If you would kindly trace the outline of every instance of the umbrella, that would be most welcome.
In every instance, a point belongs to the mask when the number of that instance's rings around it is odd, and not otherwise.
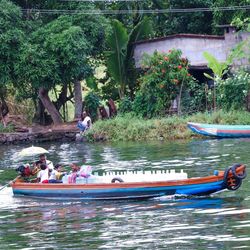
[[[50,153],[47,150],[41,147],[40,147],[30,146],[32,147],[25,148],[21,150],[18,154],[19,157],[26,157],[33,156],[41,154]]]

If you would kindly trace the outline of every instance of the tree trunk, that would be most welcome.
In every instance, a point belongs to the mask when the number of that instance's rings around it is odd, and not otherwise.
[[[40,125],[44,125],[46,124],[45,117],[45,109],[40,99],[38,99],[37,104],[34,100],[34,103],[36,111],[32,122],[35,123],[39,124]]]
[[[75,116],[73,117],[78,118],[82,117],[81,116],[82,110],[82,104],[83,106],[82,99],[82,93],[81,82],[77,80],[74,83],[74,92],[75,108]]]
[[[182,95],[183,87],[186,77],[185,75],[182,80],[180,89],[179,94],[177,98],[178,102],[177,109],[177,113],[179,117],[181,114],[181,103]]]
[[[213,111],[216,112],[216,107],[217,109],[216,104],[216,87],[214,84],[213,91]]]
[[[58,111],[60,111],[61,107],[63,107],[68,100],[67,93],[68,92],[67,89],[67,84],[65,83],[62,87],[61,91],[59,95],[59,96],[55,102],[53,102],[53,103]]]
[[[62,123],[63,122],[59,112],[53,104],[50,99],[48,95],[48,90],[47,90],[44,88],[39,88],[39,97],[44,106],[47,110],[51,116],[52,119],[54,124],[57,125]]]
[[[247,96],[246,101],[247,111],[249,111],[250,113],[250,91]]]

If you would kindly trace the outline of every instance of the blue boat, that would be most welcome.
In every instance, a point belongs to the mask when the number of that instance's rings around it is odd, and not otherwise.
[[[235,138],[246,137],[250,137],[250,125],[224,125],[208,124],[196,123],[188,122],[187,126],[194,132],[205,136],[217,137],[226,138]]]
[[[50,183],[31,183],[23,182],[18,179],[11,184],[14,196],[23,196],[39,198],[53,199],[57,199],[61,200],[65,199],[90,200],[102,200],[125,199],[141,199],[150,198],[168,195],[202,196],[211,194],[228,189],[229,190],[235,190],[239,188],[243,180],[246,176],[246,167],[242,164],[236,164],[223,171],[217,171],[212,175],[204,177],[188,178],[177,180],[167,180],[167,175],[165,180],[157,180],[157,175],[152,175],[152,179],[149,181],[137,180],[127,181],[123,180],[119,177],[115,178],[108,182],[102,183],[60,183],[56,184]]]

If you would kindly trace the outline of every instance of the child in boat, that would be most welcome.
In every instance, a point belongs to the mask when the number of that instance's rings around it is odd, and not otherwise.
[[[44,164],[41,164],[40,166],[41,170],[38,172],[37,177],[37,182],[42,183],[48,183],[49,175],[49,171],[48,167]]]
[[[61,177],[65,175],[66,174],[62,172],[62,165],[60,164],[56,164],[50,175],[49,179],[49,183],[62,183]]]
[[[35,175],[41,170],[40,165],[43,163],[41,161],[37,161],[33,163],[32,175]]]
[[[76,179],[78,175],[78,173],[80,169],[80,168],[76,163],[72,163],[71,166],[71,171],[68,177],[68,183],[76,183]]]

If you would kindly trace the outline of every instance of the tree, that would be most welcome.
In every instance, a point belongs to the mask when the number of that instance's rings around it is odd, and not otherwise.
[[[165,34],[187,33],[202,34],[212,34],[212,23],[213,17],[211,12],[198,11],[200,12],[180,13],[171,13],[165,16],[165,22],[164,26],[162,26]],[[169,0],[169,9],[182,9],[203,8],[207,8],[212,6],[212,0],[188,0],[190,1],[182,0],[177,1],[173,0]]]
[[[188,13],[184,12],[180,13],[157,13],[158,10],[175,9],[179,9],[198,8],[196,7],[205,8],[212,7],[213,1],[211,0],[188,0],[190,1],[182,0],[177,1],[171,0],[146,0],[144,1],[136,1],[126,2],[118,1],[111,4],[109,3],[103,6],[102,8],[108,8],[118,11],[117,15],[112,16],[113,19],[117,19],[127,27],[131,29],[140,21],[146,16],[150,18],[152,22],[154,33],[157,37],[171,34],[180,33],[194,33],[211,34],[212,32],[213,15],[212,12],[204,12],[204,11]],[[133,14],[119,14],[119,9],[121,10],[133,11]],[[149,13],[145,14],[142,10],[155,10],[155,13]]]
[[[35,32],[35,40],[39,42],[44,47],[47,52],[57,64],[57,70],[59,77],[59,81],[57,82],[66,87],[66,92],[61,92],[64,96],[61,100],[67,101],[67,84],[73,82],[74,86],[75,107],[75,116],[78,117],[80,116],[82,108],[82,104],[81,87],[80,81],[87,77],[91,74],[92,70],[88,62],[88,56],[92,55],[90,54],[92,46],[84,33],[83,29],[79,26],[75,25],[71,17],[66,16],[62,16],[57,19],[51,22],[37,32]]]
[[[34,91],[50,114],[55,124],[61,123],[62,119],[59,112],[60,108],[69,100],[74,96],[75,98],[75,117],[80,117],[82,110],[82,96],[81,81],[92,75],[93,64],[90,60],[103,50],[104,33],[104,29],[107,22],[102,16],[95,16],[85,19],[83,15],[79,14],[73,16],[61,15],[59,17],[55,16],[52,21],[51,18],[40,18],[38,22],[31,14],[31,19],[26,20],[25,28],[29,27],[29,35],[27,32],[27,38],[19,57],[19,61],[15,67],[17,76],[18,87],[22,89],[27,89],[27,86],[30,85],[29,91]],[[57,85],[61,85],[61,91],[56,100],[52,102],[49,97],[48,93],[51,89],[58,91]],[[73,8],[87,8],[87,6],[73,4]],[[71,89],[72,83],[75,89],[68,94],[68,89]]]
[[[0,1],[0,63],[0,86],[1,90],[0,92],[0,96],[3,100],[6,96],[6,90],[9,84],[11,84],[15,77],[13,73],[14,71],[14,67],[17,61],[20,48],[21,48],[23,40],[22,23],[21,16],[22,16],[20,8],[16,6],[9,1],[5,0]]]
[[[133,90],[132,84],[135,82],[135,78],[130,79],[135,69],[133,59],[133,43],[149,35],[152,31],[151,22],[148,18],[145,18],[140,22],[133,28],[129,34],[126,28],[122,23],[117,20],[113,20],[112,25],[112,30],[107,39],[107,43],[110,50],[106,52],[107,64],[108,71],[113,79],[119,85],[118,89],[121,100],[124,96],[126,91],[126,87],[131,87],[132,92]]]
[[[244,9],[232,11],[221,11],[216,9],[216,7],[235,6],[242,6],[249,5],[249,0],[215,0],[213,4],[213,10],[214,8],[213,15],[213,21],[215,25],[222,24],[231,24],[234,19],[239,18],[242,20],[248,17],[249,17],[249,11],[248,9]]]

